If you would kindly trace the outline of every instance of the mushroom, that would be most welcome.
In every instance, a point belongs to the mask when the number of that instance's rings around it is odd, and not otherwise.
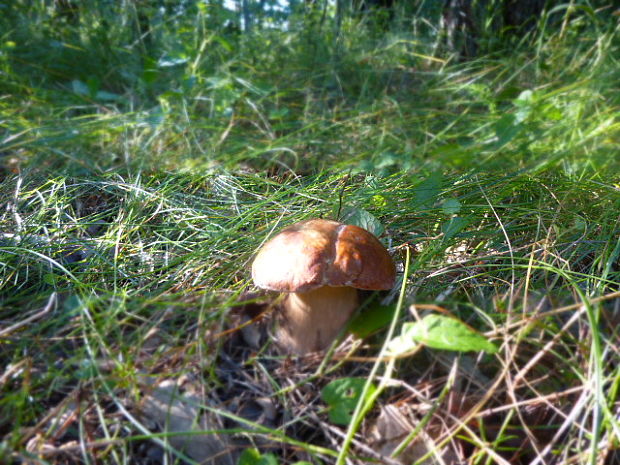
[[[358,306],[358,289],[369,290],[385,290],[393,288],[395,277],[395,265],[388,252],[375,236],[360,227],[322,219],[311,219],[294,224],[286,228],[270,240],[259,250],[252,265],[252,279],[259,288],[288,293],[281,306],[281,324],[277,334],[278,342],[291,353],[302,354],[327,348],[338,335]]]

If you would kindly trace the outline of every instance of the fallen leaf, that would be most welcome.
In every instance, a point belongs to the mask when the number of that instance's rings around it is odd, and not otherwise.
[[[237,458],[227,436],[214,433],[199,434],[200,431],[221,429],[222,425],[216,417],[208,412],[202,414],[200,406],[202,402],[198,396],[187,393],[181,393],[177,385],[171,381],[164,381],[152,389],[143,399],[141,406],[142,417],[157,424],[160,429],[170,435],[165,439],[174,449],[178,450],[200,464],[209,465],[233,465],[237,463]]]

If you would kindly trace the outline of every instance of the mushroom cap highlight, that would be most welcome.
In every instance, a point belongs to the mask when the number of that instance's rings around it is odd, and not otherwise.
[[[282,292],[305,292],[324,286],[347,286],[367,290],[387,290],[393,287],[396,275],[394,262],[385,248],[374,235],[360,227],[322,219],[312,219],[293,224],[286,228],[262,246],[252,263],[252,276],[255,284],[260,288]]]

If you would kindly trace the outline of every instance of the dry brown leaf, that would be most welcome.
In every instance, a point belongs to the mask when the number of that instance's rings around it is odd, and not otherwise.
[[[370,439],[371,447],[385,457],[389,457],[393,454],[404,439],[414,430],[415,426],[403,412],[395,405],[382,406],[380,413],[370,431]],[[409,464],[417,461],[436,448],[432,439],[423,428],[420,432],[405,448],[396,458],[400,463]],[[421,464],[426,465],[437,465],[445,463],[456,463],[456,458],[450,450],[445,449],[424,460]]]
[[[174,448],[201,464],[208,465],[233,465],[238,461],[233,448],[227,436],[214,433],[201,434],[197,432],[204,431],[222,429],[222,425],[216,416],[207,412],[201,412],[201,400],[197,395],[188,393],[181,393],[177,385],[171,381],[164,381],[152,389],[143,399],[141,407],[141,415],[145,421],[154,422],[161,430],[171,434],[167,438],[167,442]]]

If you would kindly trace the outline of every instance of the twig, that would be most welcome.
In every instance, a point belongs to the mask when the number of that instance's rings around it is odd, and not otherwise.
[[[529,405],[534,405],[543,402],[550,403],[564,397],[567,397],[584,390],[584,386],[577,386],[563,391],[550,394],[531,399],[527,399],[516,402],[505,404],[497,407],[493,407],[479,412],[474,416],[477,418],[481,418],[485,417],[516,408],[520,408]]]

